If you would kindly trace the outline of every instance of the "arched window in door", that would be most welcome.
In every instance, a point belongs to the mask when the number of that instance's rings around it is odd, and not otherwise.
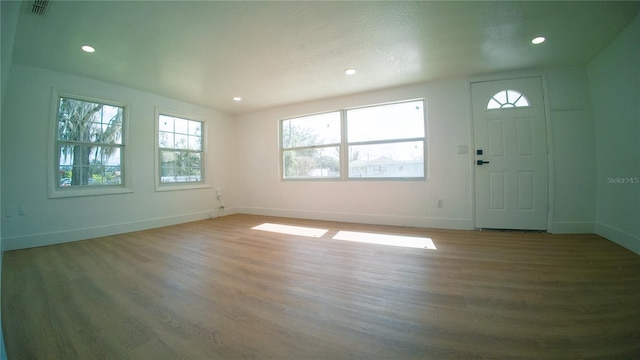
[[[489,110],[494,109],[510,108],[519,107],[529,107],[529,102],[525,96],[521,93],[515,90],[508,90],[502,90],[496,93],[489,101],[486,108]]]

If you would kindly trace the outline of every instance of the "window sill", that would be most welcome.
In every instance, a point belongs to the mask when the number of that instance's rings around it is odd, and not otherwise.
[[[67,189],[57,189],[49,192],[49,198],[62,198],[75,197],[94,196],[105,195],[122,194],[133,193],[133,190],[123,187],[95,187],[97,188]]]
[[[208,189],[212,187],[208,184],[203,183],[193,184],[189,184],[182,183],[178,184],[168,184],[156,185],[155,190],[157,192],[168,191],[185,190],[204,189]]]

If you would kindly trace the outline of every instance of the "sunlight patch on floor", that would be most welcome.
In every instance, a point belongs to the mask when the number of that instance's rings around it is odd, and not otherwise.
[[[302,236],[319,238],[329,231],[327,229],[323,229],[307,227],[293,226],[278,224],[268,223],[264,223],[254,227],[251,229],[258,230],[279,233],[284,234]]]
[[[370,233],[346,231],[339,231],[333,238],[333,239],[368,243],[375,244],[395,246],[436,250],[436,247],[431,238],[421,237],[414,237],[395,235],[390,235]]]

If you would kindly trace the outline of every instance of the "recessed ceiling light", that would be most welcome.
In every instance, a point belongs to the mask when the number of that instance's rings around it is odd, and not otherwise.
[[[537,45],[543,43],[546,39],[546,38],[542,36],[540,36],[533,38],[531,41],[532,44]]]
[[[235,96],[237,97],[233,97],[233,100],[237,102],[241,101],[242,99],[243,98],[239,97]]]
[[[85,45],[84,45],[80,48],[84,51],[88,53],[92,53],[95,52],[95,48],[91,47],[93,46]]]
[[[354,75],[356,72],[356,70],[352,68],[349,68],[344,71],[346,75]]]

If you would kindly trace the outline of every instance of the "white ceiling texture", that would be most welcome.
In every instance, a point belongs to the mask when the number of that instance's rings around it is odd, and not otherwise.
[[[197,104],[232,114],[241,114],[275,106],[447,78],[550,66],[584,66],[615,37],[639,12],[640,2],[588,1],[582,2],[500,1],[444,2],[426,1],[406,2],[384,1],[318,2],[228,1],[58,1],[50,1],[43,16],[32,14],[32,0],[22,4],[15,41],[14,63],[30,65],[101,80]],[[535,46],[529,42],[536,35],[547,36],[546,43]],[[88,54],[79,50],[84,43],[95,47],[96,53]],[[357,69],[356,75],[346,76],[343,71],[348,68]],[[235,96],[243,97],[241,102],[232,101]]]

